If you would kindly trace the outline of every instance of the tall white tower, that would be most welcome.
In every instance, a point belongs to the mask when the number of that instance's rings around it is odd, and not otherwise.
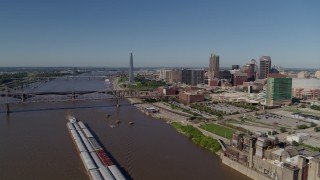
[[[131,52],[130,56],[130,60],[129,75],[129,83],[134,83],[134,77],[133,62],[133,56]]]

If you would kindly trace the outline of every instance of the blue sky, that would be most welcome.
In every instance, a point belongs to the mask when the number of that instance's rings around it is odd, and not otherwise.
[[[285,67],[320,68],[320,0],[311,1],[273,0],[264,1],[254,0],[203,1],[189,0],[164,0],[158,1],[146,0],[52,0],[0,0],[0,66],[98,66],[111,67],[128,66],[130,52],[134,53],[134,65],[139,67],[162,66],[173,66],[194,67],[207,66],[210,53],[220,54],[220,66],[228,67],[234,64],[244,64],[263,55],[269,55],[272,59],[272,64],[281,65]]]

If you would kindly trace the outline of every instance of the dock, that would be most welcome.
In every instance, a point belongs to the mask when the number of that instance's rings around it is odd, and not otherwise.
[[[117,166],[113,164],[113,163],[104,150],[92,134],[91,132],[82,121],[77,121],[74,117],[67,123],[67,127],[74,142],[76,146],[82,161],[91,180],[124,180],[126,179]]]

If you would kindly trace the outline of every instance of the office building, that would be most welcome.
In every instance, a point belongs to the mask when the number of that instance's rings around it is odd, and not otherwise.
[[[181,72],[181,83],[188,84],[190,85],[191,83],[192,70],[190,69],[182,69]]]
[[[204,100],[204,94],[197,93],[187,92],[182,92],[184,93],[180,93],[179,96],[180,101],[184,103],[189,103],[187,104],[191,103],[198,102],[203,102]]]
[[[247,64],[242,67],[242,72],[246,73],[247,75],[247,80],[250,81],[255,81],[256,76],[255,69],[255,64],[251,63],[249,64]]]
[[[284,75],[280,74],[269,74],[267,80],[267,86],[266,105],[269,106],[276,106],[287,105],[291,103],[292,95],[292,78],[288,78]]]
[[[164,80],[168,82],[169,80],[169,75],[172,70],[165,69],[161,69],[159,72],[159,80]]]
[[[191,85],[195,85],[202,84],[204,83],[205,74],[205,71],[203,70],[192,70],[191,75]]]
[[[262,56],[260,59],[260,71],[259,75],[260,79],[264,79],[267,78],[268,75],[271,69],[271,57],[269,56]]]
[[[188,84],[188,85],[192,85],[203,84],[204,83],[205,71],[203,70],[196,70],[186,69],[182,69],[180,75],[181,73],[181,83]]]
[[[208,79],[219,78],[219,56],[218,56],[214,54],[213,55],[211,54],[209,61],[209,68],[208,75],[209,73]]]
[[[174,69],[172,70],[171,70],[169,74],[168,81],[172,83],[180,82],[181,80],[181,70],[179,69]]]
[[[231,81],[233,86],[243,85],[244,82],[247,82],[247,73],[235,72],[237,73],[231,74]]]

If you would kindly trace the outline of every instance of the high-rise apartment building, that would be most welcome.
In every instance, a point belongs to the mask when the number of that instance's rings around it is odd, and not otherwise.
[[[196,70],[186,69],[182,69],[181,72],[181,83],[183,83],[191,85],[195,85],[199,84],[204,83],[204,80],[205,74],[204,70]]]
[[[191,85],[196,85],[204,83],[205,71],[200,69],[198,70],[192,70],[191,79]]]
[[[284,75],[280,74],[269,74],[267,80],[267,86],[266,105],[269,106],[276,106],[287,105],[291,103],[292,95],[292,78],[288,78]]]
[[[187,84],[191,84],[191,82],[192,70],[190,69],[182,69],[181,72],[181,83]]]
[[[269,56],[262,56],[260,59],[260,71],[259,75],[260,79],[264,79],[267,78],[268,75],[271,70],[271,57]]]
[[[209,68],[208,75],[209,73],[208,79],[219,78],[219,56],[218,56],[214,54],[212,56],[212,53],[209,59]]]
[[[173,69],[167,70],[163,69],[159,71],[160,75],[160,79],[171,83],[175,83],[179,82],[190,85],[195,85],[204,83],[205,73],[206,72],[202,69]]]
[[[167,81],[173,83],[180,82],[181,82],[181,70],[179,69],[174,69],[170,71],[168,79],[170,79]]]
[[[134,77],[133,62],[133,56],[131,52],[130,56],[130,60],[129,75],[129,83],[134,83]]]
[[[256,77],[255,66],[254,61],[253,63],[252,59],[250,63],[243,66],[242,68],[242,72],[247,73],[247,77],[248,79],[246,80],[251,81],[255,81]]]

